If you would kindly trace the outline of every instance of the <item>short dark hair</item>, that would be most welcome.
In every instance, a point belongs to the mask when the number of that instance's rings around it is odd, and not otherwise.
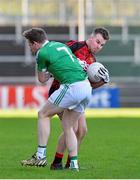
[[[46,32],[41,28],[33,28],[26,30],[23,32],[23,36],[27,39],[32,43],[35,41],[36,42],[42,43],[46,40],[48,39],[47,36]]]
[[[98,27],[100,28],[96,28],[94,31],[95,35],[96,34],[100,33],[103,37],[105,40],[109,40],[110,39],[110,35],[108,30],[107,29],[103,27]]]

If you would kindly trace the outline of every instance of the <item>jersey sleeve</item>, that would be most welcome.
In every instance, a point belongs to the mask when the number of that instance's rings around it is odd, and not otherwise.
[[[47,71],[46,57],[46,55],[43,51],[39,51],[38,55],[37,56],[37,70],[41,72],[43,72]]]
[[[73,53],[77,50],[78,46],[78,45],[77,41],[73,40],[69,41],[65,44],[71,49],[71,50]]]

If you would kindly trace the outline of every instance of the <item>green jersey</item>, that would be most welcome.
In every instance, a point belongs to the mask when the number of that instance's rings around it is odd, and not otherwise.
[[[36,55],[37,65],[38,71],[49,71],[52,75],[53,73],[54,78],[60,82],[62,84],[66,84],[66,83],[70,84],[78,81],[82,81],[86,79],[87,75],[87,74],[83,69],[79,63],[77,59],[73,54],[70,49],[65,44],[57,42],[52,41],[48,41],[43,44],[43,45],[38,51]]]

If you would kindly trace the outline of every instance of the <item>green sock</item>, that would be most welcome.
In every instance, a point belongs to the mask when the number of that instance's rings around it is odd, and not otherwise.
[[[77,156],[74,156],[70,157],[70,160],[77,160],[78,159]]]

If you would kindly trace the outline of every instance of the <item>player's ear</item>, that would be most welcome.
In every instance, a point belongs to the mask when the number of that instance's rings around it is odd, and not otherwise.
[[[92,41],[93,41],[95,37],[92,35],[90,37],[91,42]]]
[[[33,45],[38,48],[42,47],[41,46],[41,44],[39,42],[33,41],[32,44]]]
[[[39,44],[35,41],[32,41],[32,45],[33,43],[34,45]]]

